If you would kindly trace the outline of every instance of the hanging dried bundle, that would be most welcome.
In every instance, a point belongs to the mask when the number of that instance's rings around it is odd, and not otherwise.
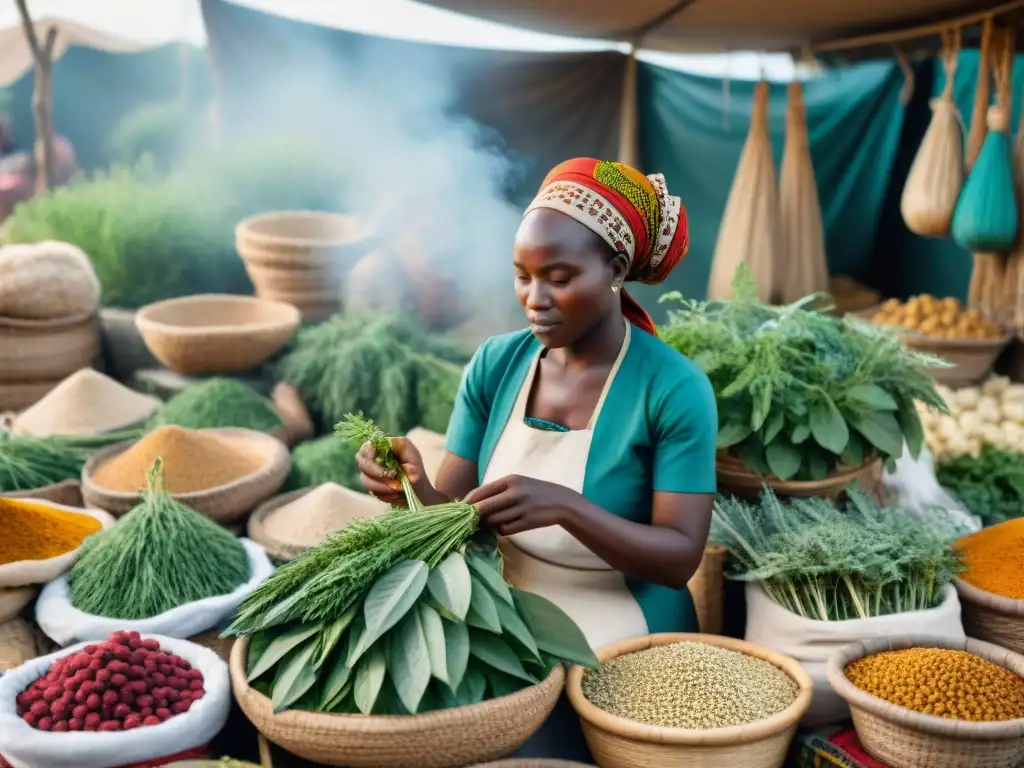
[[[794,82],[790,84],[787,112],[786,137],[780,176],[780,209],[782,256],[785,268],[778,270],[777,281],[781,302],[790,303],[810,294],[828,291],[829,277],[821,209],[812,161],[802,84]]]
[[[1005,320],[1019,331],[1024,331],[1024,226],[1019,226],[1017,242],[1008,258],[1004,283],[1005,292],[1003,304]],[[1014,154],[1014,165],[1019,222],[1024,222],[1024,109],[1022,109],[1017,135]]]
[[[1009,124],[1011,101],[1011,84],[1014,44],[1010,30],[997,30],[986,36],[991,64],[990,68],[996,85],[996,102],[986,113],[986,137],[959,199],[952,223],[953,238],[962,247],[975,253],[968,302],[988,315],[995,316],[1001,314],[1005,271],[1005,255],[1016,240],[1018,228],[1018,214],[1012,169]]]
[[[964,170],[963,134],[953,91],[960,45],[959,32],[951,32],[943,34],[942,62],[945,75],[945,86],[939,98],[931,100],[932,118],[908,175],[901,199],[901,212],[907,227],[914,233],[929,237],[944,237],[948,235],[952,219],[963,184]]]
[[[740,264],[747,264],[754,277],[758,300],[769,302],[777,298],[778,261],[780,253],[779,206],[777,181],[768,121],[769,85],[761,81],[755,88],[751,124],[722,219],[712,263],[707,295],[710,300],[731,297],[733,279]]]

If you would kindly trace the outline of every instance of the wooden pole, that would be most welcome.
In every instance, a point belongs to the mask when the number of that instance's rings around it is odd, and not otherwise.
[[[20,13],[22,26],[35,63],[34,85],[32,103],[35,133],[34,152],[36,167],[36,194],[45,194],[53,188],[55,184],[53,104],[52,91],[52,69],[53,53],[57,36],[57,30],[54,26],[48,29],[45,41],[41,46],[27,8],[27,0],[15,0]]]

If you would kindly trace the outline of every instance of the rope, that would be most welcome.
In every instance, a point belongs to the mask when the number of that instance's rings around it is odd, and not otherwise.
[[[904,77],[904,83],[901,89],[900,96],[901,105],[905,106],[909,103],[913,96],[915,85],[915,78],[913,69],[906,55],[902,49],[894,45],[893,48],[896,61]]]
[[[1012,75],[1015,46],[1014,31],[1009,28],[1003,28],[995,31],[992,43],[992,75],[996,96],[996,103],[987,110],[987,128],[992,131],[1009,132],[1012,106]]]
[[[973,166],[987,134],[987,113],[991,98],[991,62],[994,28],[994,18],[990,15],[985,20],[982,31],[981,50],[975,96],[965,154],[965,165],[968,170]]]
[[[945,78],[945,84],[940,98],[945,101],[952,101],[956,74],[961,46],[961,33],[959,29],[953,29],[942,32],[942,44],[941,61]]]

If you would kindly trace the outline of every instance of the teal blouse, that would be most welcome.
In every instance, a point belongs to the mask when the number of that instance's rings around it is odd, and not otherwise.
[[[651,524],[653,492],[713,494],[716,490],[715,459],[718,422],[715,396],[707,376],[695,363],[648,333],[633,328],[630,343],[595,424],[582,495],[597,506],[633,522]],[[447,432],[446,450],[477,464],[480,483],[540,345],[529,329],[490,338],[477,351],[464,374]],[[656,585],[630,580],[629,585],[644,612],[651,632],[696,630],[692,607],[687,593]]]

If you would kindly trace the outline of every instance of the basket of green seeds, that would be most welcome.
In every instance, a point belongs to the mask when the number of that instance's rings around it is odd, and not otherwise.
[[[594,672],[575,665],[568,673],[566,692],[580,718],[587,743],[596,762],[603,768],[666,768],[697,765],[749,765],[761,768],[782,768],[798,722],[812,701],[813,682],[796,660],[741,640],[715,635],[663,633],[628,639],[599,649],[600,668]]]

